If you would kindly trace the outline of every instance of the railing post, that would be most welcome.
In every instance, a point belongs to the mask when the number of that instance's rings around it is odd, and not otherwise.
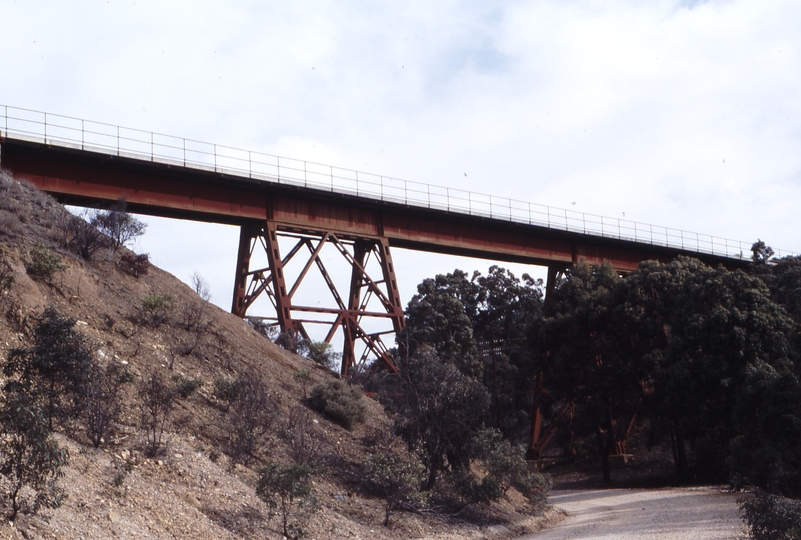
[[[44,143],[47,144],[47,113],[44,113]]]
[[[182,139],[183,143],[183,163],[185,167],[186,165],[186,139],[184,138]]]
[[[249,171],[249,178],[252,178],[252,152],[250,151],[248,151],[248,155]]]
[[[117,136],[117,156],[121,155],[120,154],[120,127],[118,126],[116,126]]]
[[[81,123],[81,138],[82,145],[81,147],[83,151],[85,148],[85,132],[84,121],[82,118]]]

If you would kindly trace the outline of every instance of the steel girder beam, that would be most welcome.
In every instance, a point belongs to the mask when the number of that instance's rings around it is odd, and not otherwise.
[[[272,319],[284,331],[296,331],[308,338],[304,324],[320,324],[329,326],[325,341],[330,343],[338,329],[342,327],[344,338],[341,370],[343,377],[370,358],[378,358],[390,372],[397,372],[398,368],[382,339],[382,335],[399,332],[404,326],[404,317],[388,240],[384,238],[367,238],[343,239],[332,231],[302,232],[284,230],[274,221],[268,220],[262,225],[245,225],[241,227],[232,312],[245,318],[248,308],[263,294],[267,295],[276,314]],[[315,265],[330,291],[336,308],[302,305],[293,300],[301,284]],[[341,295],[320,254],[325,245],[333,246],[351,267],[350,285],[346,299]],[[289,283],[285,270],[286,265],[306,247],[309,255],[293,282]],[[365,319],[390,319],[392,330],[372,332],[365,329],[361,321]],[[267,255],[268,267],[250,269],[254,252],[260,245]],[[278,241],[279,237],[290,238],[296,243],[282,259]],[[373,257],[381,267],[382,279],[375,279],[368,274],[367,267]],[[362,343],[363,351],[358,353],[357,343]]]

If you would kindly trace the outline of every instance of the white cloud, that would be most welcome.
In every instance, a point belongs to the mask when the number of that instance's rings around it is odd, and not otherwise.
[[[4,53],[0,60],[0,102],[92,119],[371,172],[603,214],[750,241],[759,237],[778,247],[799,251],[795,202],[801,199],[801,71],[799,67],[801,4],[791,1],[722,0],[634,2],[555,1],[494,3],[464,1],[375,3],[371,2],[173,2],[136,0],[124,2],[0,2],[0,30],[4,37]],[[228,252],[206,247],[209,258],[221,268],[211,285],[221,306],[233,263]],[[430,273],[454,269],[432,262]],[[183,264],[164,254],[164,266]]]

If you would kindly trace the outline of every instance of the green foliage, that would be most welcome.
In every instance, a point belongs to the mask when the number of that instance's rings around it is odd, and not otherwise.
[[[304,525],[313,512],[317,510],[318,506],[311,482],[311,470],[308,466],[295,464],[284,467],[270,463],[258,470],[259,476],[256,491],[257,495],[272,509],[277,510],[281,521],[283,535],[287,538],[295,540],[305,535]]]
[[[149,254],[146,253],[142,254],[124,253],[120,258],[118,264],[123,271],[137,278],[147,275],[150,267],[149,258]]]
[[[3,494],[11,504],[8,520],[14,520],[19,512],[34,513],[41,507],[55,508],[59,506],[65,496],[55,482],[63,473],[61,469],[69,462],[67,449],[59,447],[52,437],[44,411],[28,393],[15,382],[5,383],[0,408],[0,427],[4,435],[0,438],[0,473],[7,479],[3,486]],[[32,496],[25,496],[24,487],[30,488],[33,492]]]
[[[365,478],[372,488],[376,492],[383,498],[384,502],[385,515],[384,526],[388,526],[391,512],[404,504],[416,507],[426,504],[427,496],[419,490],[425,477],[425,469],[419,461],[410,456],[403,456],[386,447],[381,447],[373,451],[369,452],[364,462]]]
[[[162,448],[165,443],[165,431],[168,426],[174,406],[176,393],[175,388],[168,384],[160,373],[154,372],[140,382],[138,390],[140,413],[140,427],[145,433],[145,451],[150,456],[155,456]]]
[[[480,460],[487,474],[504,494],[512,487],[528,498],[531,503],[539,510],[547,504],[547,498],[552,485],[551,478],[547,475],[529,472],[527,463],[525,459],[525,449],[520,445],[513,445],[507,440],[502,439],[502,435],[499,431],[492,429],[486,429],[478,432],[473,441],[474,453]]]
[[[447,477],[447,483],[463,502],[467,504],[488,504],[492,502],[500,500],[504,493],[501,486],[496,478],[488,475],[479,480],[476,476],[463,469],[453,470]]]
[[[26,269],[27,273],[33,276],[50,280],[55,273],[64,269],[65,267],[61,261],[60,257],[41,243],[37,243],[29,250],[30,260],[26,265]]]
[[[3,367],[3,372],[6,377],[13,377],[19,382],[20,388],[35,398],[43,401],[48,424],[51,428],[55,417],[65,420],[77,416],[83,408],[88,387],[90,367],[93,361],[91,349],[84,336],[74,329],[75,320],[63,317],[51,306],[45,310],[40,321],[34,329],[34,346],[27,348],[16,348],[11,350]]]
[[[189,397],[203,385],[203,381],[198,378],[192,378],[177,374],[172,377],[177,395],[185,399]]]
[[[752,499],[741,500],[741,508],[744,514],[743,519],[749,526],[752,539],[757,540],[801,540],[801,501],[792,500],[758,491]]]
[[[308,400],[310,407],[323,413],[335,422],[350,430],[357,424],[365,422],[366,412],[366,407],[362,401],[362,394],[357,388],[341,380],[330,380],[312,387]]]
[[[170,313],[174,306],[175,298],[172,294],[166,293],[148,295],[142,298],[141,305],[142,320],[147,324],[153,327],[157,327],[169,320]]]
[[[4,259],[0,259],[0,292],[10,290],[14,284],[15,278],[15,274],[13,269],[7,261],[3,258]]]
[[[87,433],[95,449],[113,432],[122,410],[122,387],[132,381],[130,371],[113,362],[104,366],[94,363],[90,366],[86,397],[86,405],[84,415]]]
[[[426,490],[433,488],[438,474],[447,463],[453,468],[466,470],[474,453],[471,443],[476,433],[482,428],[489,402],[489,396],[482,384],[463,374],[454,364],[442,360],[432,348],[422,347],[405,365],[401,363],[400,386],[381,396],[385,405],[393,414],[397,433],[404,439],[410,451],[418,452],[427,471]]]
[[[133,241],[144,234],[147,225],[136,218],[127,211],[125,201],[120,200],[109,210],[97,212],[91,219],[91,224],[107,238],[113,251],[117,251],[121,247]]]
[[[324,341],[309,341],[306,343],[307,355],[308,357],[318,364],[329,369],[334,370],[341,359],[342,354],[334,352],[332,346]]]
[[[235,378],[221,377],[214,380],[214,387],[213,394],[215,398],[225,403],[226,405],[226,409],[230,407],[231,404],[237,401],[243,392],[247,382],[243,377]]]
[[[424,280],[417,288],[418,292],[407,305],[406,327],[398,336],[398,343],[407,348],[407,352],[410,357],[416,355],[418,349],[425,346],[432,347],[440,358],[455,365],[466,375],[477,376],[481,373],[481,363],[478,353],[471,320],[467,313],[476,311],[478,287],[469,281],[465,273],[456,269],[453,274],[441,275]]]

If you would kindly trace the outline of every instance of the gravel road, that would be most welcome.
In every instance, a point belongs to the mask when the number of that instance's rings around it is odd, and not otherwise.
[[[690,488],[583,490],[566,490],[554,491],[550,499],[551,504],[568,511],[569,517],[552,528],[519,538],[519,540],[609,539],[628,540],[696,540],[745,538],[745,531],[736,500],[741,494],[727,493],[716,487]]]

